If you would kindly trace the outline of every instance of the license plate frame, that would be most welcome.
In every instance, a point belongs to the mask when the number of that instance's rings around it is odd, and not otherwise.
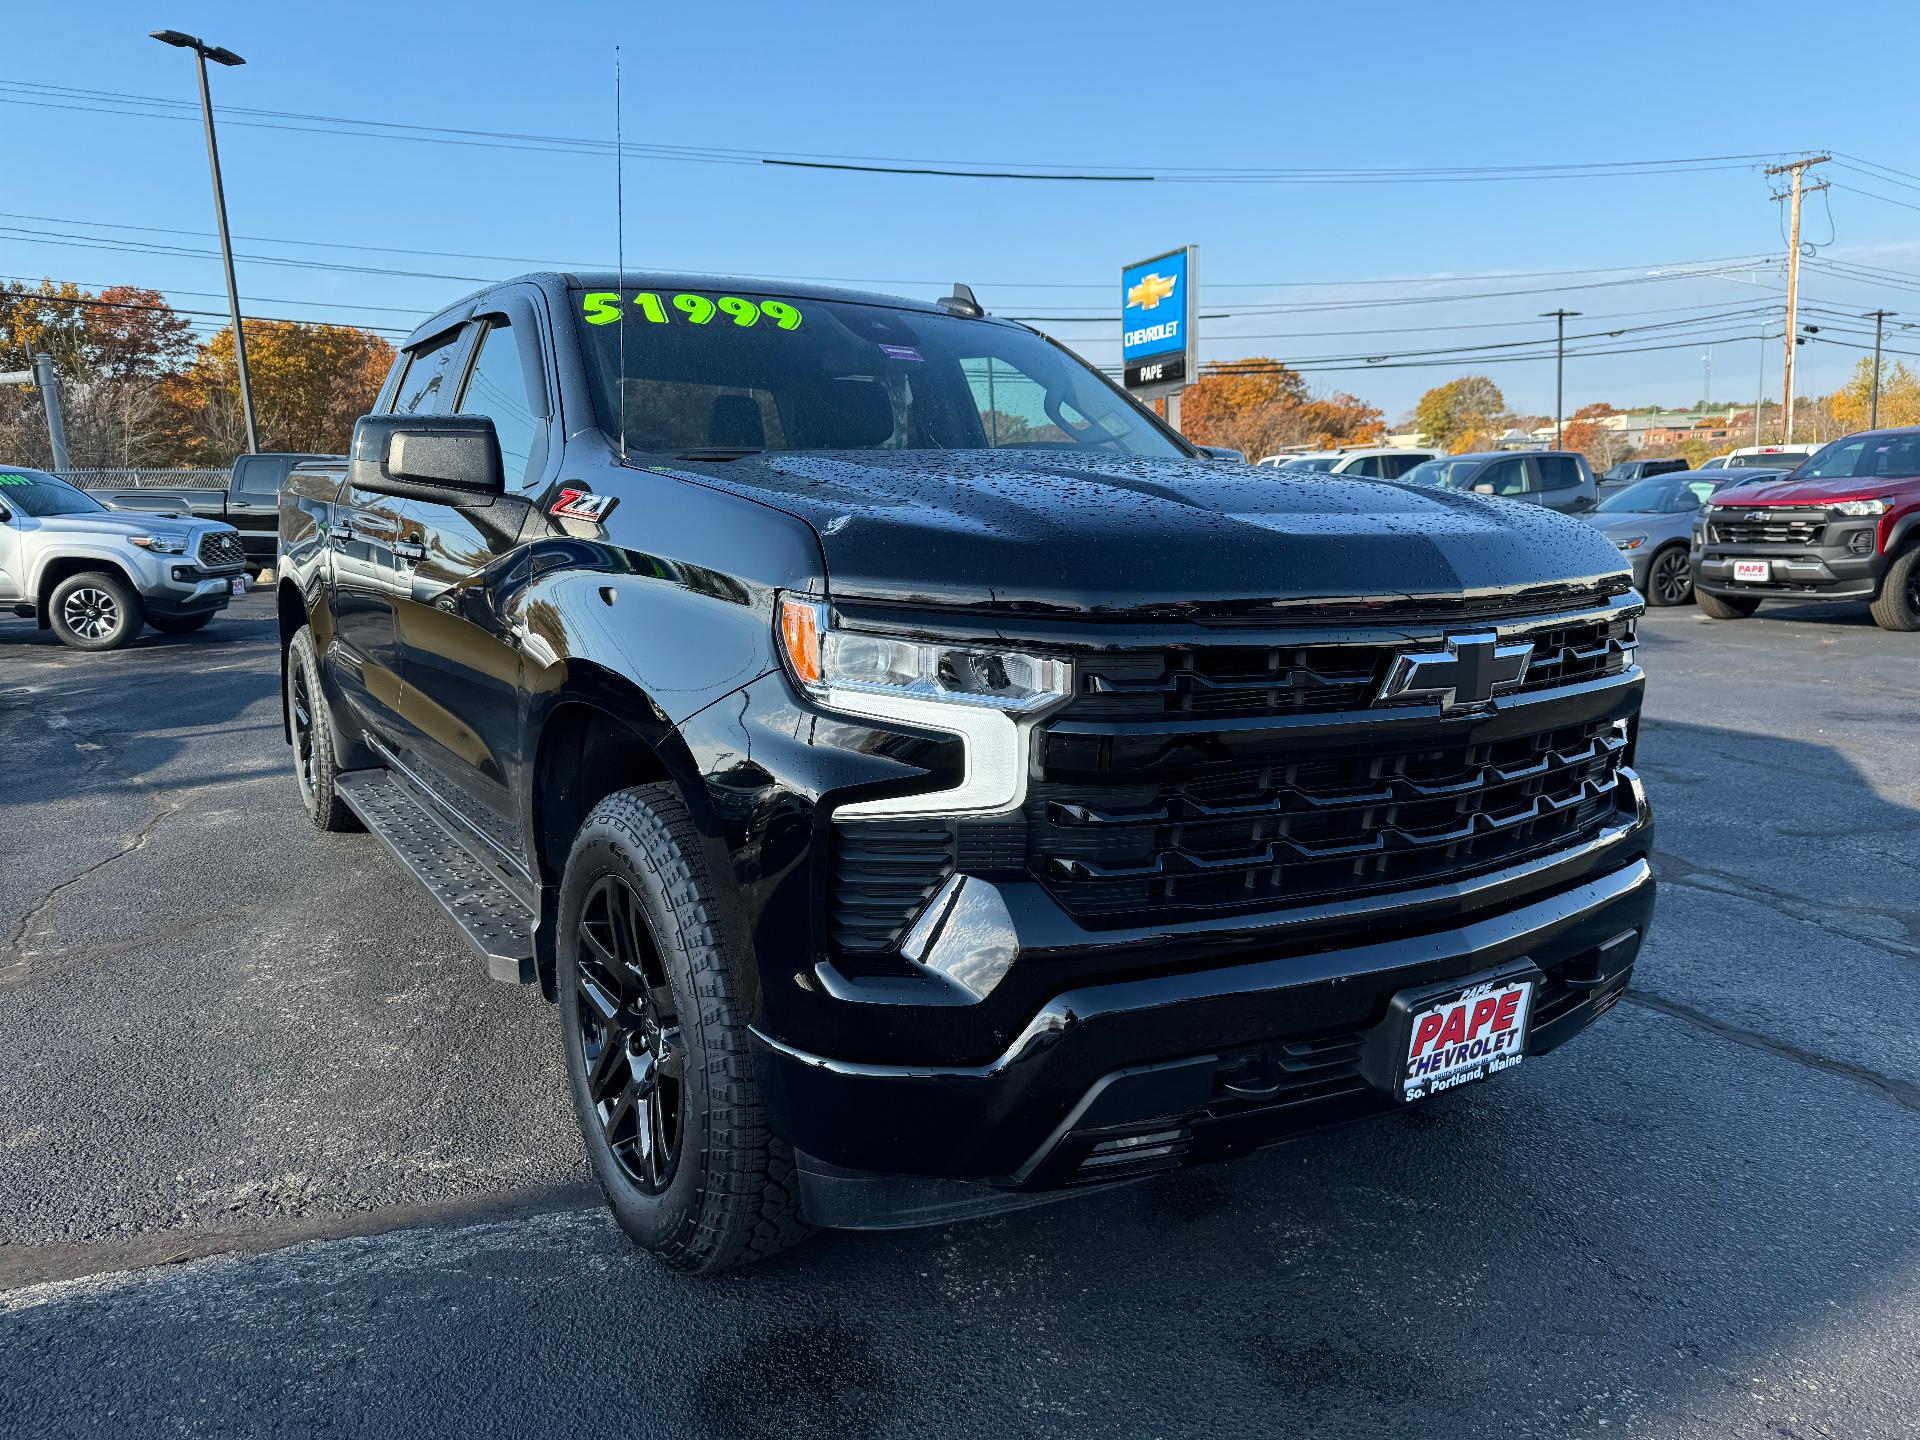
[[[1771,562],[1764,560],[1735,560],[1733,564],[1732,579],[1738,583],[1770,583],[1772,579]]]
[[[1403,990],[1393,996],[1384,1019],[1370,1034],[1362,1053],[1361,1074],[1375,1090],[1400,1103],[1413,1103],[1514,1068],[1524,1059],[1545,977],[1530,958],[1523,958],[1491,970]],[[1438,1069],[1424,1068],[1415,1074],[1415,1047],[1430,1051],[1446,1030],[1448,1013],[1463,1006],[1459,1040],[1448,1037],[1449,1048],[1466,1052]],[[1504,997],[1518,993],[1497,1032],[1491,1030]],[[1441,1024],[1421,1040],[1421,1021],[1438,1013]],[[1475,1027],[1474,1018],[1483,1001],[1492,1006]],[[1507,1037],[1498,1045],[1483,1043],[1494,1033]]]
[[[243,596],[247,593],[248,583],[245,575],[238,575],[229,578],[229,592],[231,596],[238,597]]]

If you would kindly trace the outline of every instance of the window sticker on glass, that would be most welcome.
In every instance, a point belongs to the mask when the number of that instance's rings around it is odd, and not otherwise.
[[[27,486],[34,483],[30,478],[24,475],[9,473],[0,474],[0,486]]]
[[[799,329],[803,318],[798,308],[778,300],[756,302],[734,296],[711,297],[695,293],[680,293],[665,297],[656,292],[642,291],[633,295],[629,304],[623,305],[620,292],[586,292],[582,297],[585,322],[593,326],[618,323],[633,309],[649,323],[729,324],[741,328],[754,328],[764,319],[784,332]]]
[[[918,349],[910,346],[882,343],[880,347],[881,351],[891,359],[909,362],[924,362],[924,357]]]

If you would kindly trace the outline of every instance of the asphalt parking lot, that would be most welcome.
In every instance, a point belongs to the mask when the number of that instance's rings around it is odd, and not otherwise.
[[[1734,625],[1655,611],[1641,629],[1651,695],[1640,760],[1660,816],[1661,913],[1629,998],[1573,1046],[1434,1106],[1220,1167],[985,1223],[892,1235],[827,1235],[762,1268],[701,1282],[670,1274],[628,1248],[591,1193],[564,1096],[555,1018],[535,993],[488,983],[449,926],[368,836],[321,837],[299,815],[280,737],[271,602],[253,595],[199,636],[149,636],[114,656],[70,654],[11,618],[0,632],[0,1431],[18,1435],[501,1432],[661,1435],[1548,1435],[1876,1437],[1920,1435],[1920,639],[1876,630],[1861,607],[1772,608]]]

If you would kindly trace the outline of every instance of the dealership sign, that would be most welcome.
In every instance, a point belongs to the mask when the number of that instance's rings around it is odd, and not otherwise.
[[[1125,388],[1148,397],[1175,393],[1191,382],[1197,363],[1197,293],[1195,276],[1197,247],[1189,246],[1122,268],[1122,356]]]

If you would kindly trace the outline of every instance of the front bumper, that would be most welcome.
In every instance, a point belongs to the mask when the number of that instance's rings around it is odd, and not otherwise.
[[[1411,924],[1401,915],[1346,928],[1348,942],[1290,953],[1283,937],[1238,963],[1171,968],[1192,937],[1163,936],[1170,966],[1156,974],[1067,987],[1046,1001],[1001,1054],[973,1065],[844,1061],[804,1050],[757,1031],[753,1044],[772,1125],[799,1150],[804,1203],[817,1224],[861,1228],[936,1223],[1218,1158],[1395,1108],[1399,1102],[1361,1078],[1360,1057],[1398,991],[1528,961],[1542,974],[1527,1054],[1543,1055],[1589,1024],[1622,994],[1652,914],[1651,819],[1628,770],[1635,809],[1587,856],[1565,858],[1525,878],[1532,887],[1518,904],[1479,906],[1480,896],[1457,894],[1444,916],[1430,904]],[[1217,958],[1249,943],[1244,933],[1207,936]],[[1518,880],[1494,875],[1491,890]]]
[[[171,562],[160,566],[160,574],[142,587],[142,598],[147,612],[169,618],[182,618],[225,609],[231,598],[231,583],[234,577],[245,575],[244,567],[229,567],[214,571],[169,556]]]
[[[1889,561],[1875,550],[1860,554],[1840,543],[1812,549],[1781,546],[1711,544],[1693,553],[1693,577],[1696,588],[1717,596],[1791,598],[1815,600],[1871,600],[1877,597]],[[1772,578],[1764,584],[1734,580],[1735,560],[1767,560]],[[1846,527],[1830,526],[1844,536],[1861,531],[1872,532],[1872,521]]]

